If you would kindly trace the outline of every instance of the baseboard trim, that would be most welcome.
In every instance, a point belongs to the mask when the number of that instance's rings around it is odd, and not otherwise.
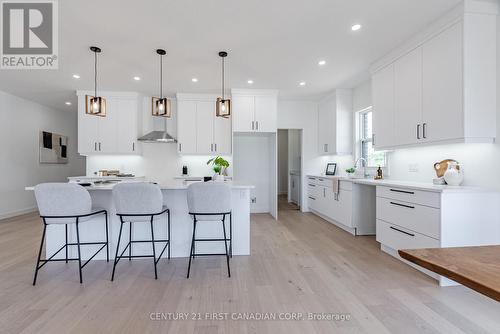
[[[4,220],[10,218],[18,216],[25,214],[32,213],[37,211],[37,207],[35,206],[33,207],[31,207],[13,211],[5,213],[0,213],[0,220]]]

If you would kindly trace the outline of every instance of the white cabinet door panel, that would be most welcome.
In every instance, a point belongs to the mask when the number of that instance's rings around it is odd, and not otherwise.
[[[215,152],[220,155],[230,155],[232,151],[232,136],[231,125],[232,121],[231,118],[215,117],[214,122],[214,143],[215,147],[214,148]]]
[[[396,61],[394,71],[395,107],[395,140],[398,145],[405,145],[417,143],[422,137],[422,48],[419,47]]]
[[[249,132],[254,131],[255,123],[255,110],[254,106],[255,102],[253,96],[235,96],[232,100],[232,107],[233,129],[234,132]]]
[[[425,123],[425,141],[439,141],[460,138],[464,138],[463,85],[463,60],[462,23],[458,23],[423,45],[423,123]]]
[[[214,140],[213,142],[214,130],[215,103],[206,101],[198,101],[196,108],[196,126],[190,132],[196,132],[196,153],[201,154],[213,154],[214,150]]]
[[[277,132],[277,100],[276,96],[255,96],[255,130],[259,132]]]
[[[395,125],[394,120],[394,64],[391,64],[375,73],[372,78],[373,115],[373,123],[374,143],[375,149],[394,146],[395,142],[394,137],[394,129]]]
[[[85,113],[85,98],[79,98],[78,119],[78,153],[83,154],[96,153],[98,148],[97,144],[99,140],[99,116],[89,115]]]
[[[117,153],[128,154],[132,154],[136,153],[138,149],[137,144],[137,135],[138,137],[137,129],[137,101],[133,100],[120,100],[116,102],[117,110],[116,109],[117,118],[117,132],[118,136],[117,149]]]
[[[197,122],[196,111],[197,105],[196,101],[178,101],[177,106],[178,104],[178,130],[177,128],[178,136],[178,149],[179,153],[184,154],[196,154],[196,130]]]
[[[119,102],[114,99],[106,99],[106,117],[99,117],[99,132],[98,151],[101,153],[117,153],[118,141],[117,122],[119,115],[118,116],[119,108]]]

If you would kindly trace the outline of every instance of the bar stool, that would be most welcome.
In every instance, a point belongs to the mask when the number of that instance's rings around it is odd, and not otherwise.
[[[156,184],[139,182],[132,182],[128,183],[120,183],[114,186],[112,192],[117,214],[121,221],[120,229],[112,273],[111,281],[114,281],[115,268],[121,258],[127,258],[130,260],[133,258],[153,258],[155,277],[157,280],[157,264],[168,246],[168,259],[170,259],[170,238],[171,234],[170,225],[170,212],[168,208],[163,205],[163,197],[160,188]],[[151,240],[132,240],[132,223],[145,223],[150,222],[151,234]],[[167,219],[168,239],[155,239],[153,222],[159,218],[162,214],[166,214]],[[135,243],[152,243],[152,255],[132,255],[132,245]],[[129,240],[123,251],[119,254],[120,245],[122,234],[123,226],[127,221],[129,224]],[[157,259],[156,256],[155,243],[164,242],[165,244]],[[129,252],[128,255],[124,255],[128,248]]]
[[[35,286],[38,272],[47,262],[60,261],[78,261],[80,282],[83,283],[82,276],[82,270],[100,251],[106,247],[106,258],[108,262],[109,260],[108,224],[107,211],[103,209],[92,208],[91,198],[89,192],[83,187],[74,183],[44,183],[35,186],[34,191],[40,215],[43,221],[44,225],[42,237],[33,282]],[[105,218],[105,231],[106,241],[98,242],[80,242],[79,224],[91,220],[94,216],[103,214]],[[41,259],[42,252],[47,226],[52,224],[65,225],[65,244],[51,256],[47,259]],[[82,266],[80,245],[102,245]],[[76,224],[76,243],[68,243],[68,224]],[[78,258],[68,258],[68,246],[77,246],[78,252]],[[62,249],[65,249],[65,259],[53,259]]]
[[[232,255],[232,235],[231,188],[227,185],[221,182],[199,182],[188,185],[187,194],[187,198],[189,213],[193,219],[193,230],[187,276],[189,278],[192,259],[197,256],[206,256],[225,255],[227,264],[228,277],[231,277],[229,259]],[[212,238],[196,239],[196,229],[198,221],[220,221],[222,224],[223,238]],[[213,254],[197,254],[195,250],[195,242],[211,242],[213,241],[224,241],[225,249],[225,253]],[[229,216],[229,224],[230,234],[228,239],[226,233],[226,216]],[[228,250],[228,240],[230,245]]]

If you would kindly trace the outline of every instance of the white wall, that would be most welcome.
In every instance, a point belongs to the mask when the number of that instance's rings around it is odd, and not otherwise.
[[[282,130],[278,130],[278,194],[287,194],[288,190],[288,185],[289,155],[288,157],[289,149],[289,144],[288,139],[289,137],[288,130],[280,129]]]
[[[0,91],[0,138],[1,152],[0,175],[2,175],[2,181],[0,185],[0,219],[31,211],[36,207],[33,192],[25,191],[25,187],[44,182],[57,181],[67,181],[67,176],[77,176],[85,173],[85,158],[77,156],[77,114],[73,112],[57,111],[26,100]],[[39,164],[39,133],[40,129],[68,136],[69,140],[68,153],[68,164]]]

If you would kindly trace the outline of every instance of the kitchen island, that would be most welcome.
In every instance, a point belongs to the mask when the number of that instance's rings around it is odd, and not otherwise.
[[[187,201],[187,183],[180,180],[175,180],[169,183],[159,184],[163,195],[164,203],[170,210],[171,220],[171,257],[189,257],[193,224],[188,212]],[[232,189],[232,232],[233,242],[232,249],[233,255],[250,255],[250,190],[253,186],[228,181],[227,183]],[[85,187],[91,195],[93,206],[106,209],[108,213],[109,225],[110,259],[114,258],[120,227],[120,221],[116,213],[112,195],[113,184],[104,184]],[[105,240],[105,233],[103,217],[102,215],[80,224],[80,237],[83,242],[89,242]],[[46,243],[46,254],[53,254],[65,243],[64,226],[55,224],[47,226]],[[221,238],[222,232],[220,222],[200,222],[197,226],[197,235],[207,238]],[[132,229],[132,238],[136,240],[149,240],[151,236],[150,228],[148,223],[134,223]],[[197,253],[221,253],[224,249],[224,242],[206,242],[197,244]],[[155,238],[163,238],[167,237],[167,225],[166,216],[161,216],[155,223]],[[133,245],[133,255],[142,255],[151,254],[151,244],[145,243]],[[96,251],[94,246],[82,246],[82,259],[87,259]],[[68,229],[70,240],[76,240],[76,233],[74,224],[70,224]],[[105,251],[101,251],[93,260],[106,260],[106,255]],[[124,224],[123,236],[128,236],[129,224]],[[70,256],[76,256],[76,247],[70,247]],[[62,251],[56,258],[64,258]],[[33,190],[33,187],[27,187],[26,190]],[[167,257],[166,251],[162,257]],[[162,247],[158,242],[157,247]]]

